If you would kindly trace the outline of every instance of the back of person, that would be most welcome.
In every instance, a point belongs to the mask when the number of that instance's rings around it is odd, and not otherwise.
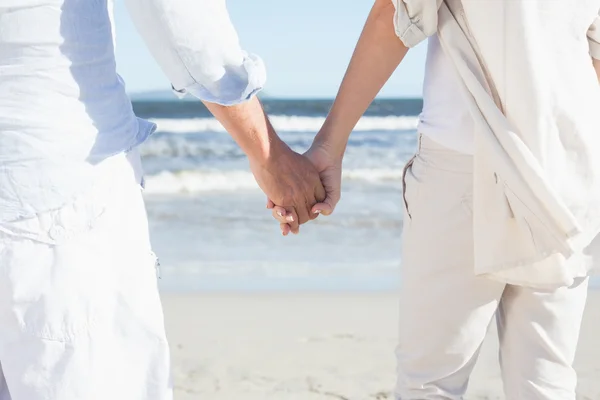
[[[583,249],[600,230],[600,157],[593,155],[600,147],[600,83],[600,0],[392,0],[394,10],[384,1],[377,1],[353,58],[361,61],[349,68],[345,82],[360,81],[363,94],[380,85],[380,80],[410,49],[429,37],[423,111],[417,150],[404,169],[402,259],[401,324],[397,352],[398,370],[396,399],[463,399],[479,352],[495,317],[499,341],[499,358],[506,399],[576,399],[577,375],[573,366],[593,263]],[[326,124],[352,112],[338,99]],[[392,19],[396,38],[382,28],[388,18]],[[350,92],[354,101],[358,96],[342,84],[340,94]],[[377,59],[377,66],[363,61]]]
[[[597,18],[600,7],[600,0],[588,0],[483,2],[474,0],[463,1],[464,8],[470,31],[473,36],[502,103],[504,114],[522,132],[537,132],[538,142],[531,140],[532,135],[521,134],[529,148],[537,155],[541,155],[548,145],[547,141],[557,134],[564,138],[564,133],[579,126],[581,134],[590,139],[597,137],[596,131],[599,122],[597,110],[600,106],[600,89],[590,56],[590,46],[587,35],[589,29]],[[544,166],[551,166],[549,160]]]
[[[100,399],[129,400],[172,400],[173,396],[169,351],[157,283],[157,259],[152,250],[142,192],[141,161],[137,147],[155,127],[135,117],[115,67],[111,0],[0,0],[0,275],[0,400],[85,400]],[[263,87],[267,76],[261,58],[242,49],[224,1],[170,0],[123,0],[137,30],[174,89],[181,95],[189,94],[201,100],[227,130],[247,156],[258,183],[271,201],[283,200],[298,212],[297,224],[317,217],[311,207],[326,196],[318,171],[310,160],[291,150],[275,133],[256,95]]]
[[[526,143],[535,154],[541,154],[550,146],[561,145],[553,141],[570,130],[578,129],[586,140],[596,140],[595,128],[600,121],[597,111],[600,107],[600,88],[589,56],[588,30],[597,17],[600,6],[600,0],[573,0],[551,1],[540,0],[510,1],[451,0],[447,4],[463,9],[462,15],[469,33],[480,52],[482,64],[486,69],[497,92],[504,114],[522,132],[537,132],[538,142]],[[460,78],[442,47],[437,36],[429,38],[429,50],[424,90],[424,109],[421,120],[422,132],[445,146],[466,153],[473,153],[473,125],[468,117],[469,111],[462,97]],[[544,167],[553,168],[550,159]]]
[[[410,49],[430,37],[422,115],[416,151],[403,170],[403,201],[401,319],[397,352],[398,371],[395,400],[462,399],[493,319],[497,321],[501,375],[506,399],[535,400],[576,399],[577,375],[573,366],[588,289],[590,260],[582,249],[586,239],[600,231],[600,158],[593,153],[599,149],[600,105],[600,0],[379,0],[375,0],[329,115],[310,150],[324,154],[326,185],[339,193],[342,158],[354,125]]]
[[[127,150],[142,142],[152,131],[153,125],[135,117],[123,83],[116,72],[112,15],[112,0],[87,1],[71,0],[8,0],[0,3],[0,124],[0,223],[28,217],[44,211],[59,208],[92,185],[94,181],[94,166],[109,157]]]

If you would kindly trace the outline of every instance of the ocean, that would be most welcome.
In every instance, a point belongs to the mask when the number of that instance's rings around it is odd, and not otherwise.
[[[399,285],[398,271],[401,262],[400,237],[402,225],[401,175],[403,166],[415,151],[418,116],[422,106],[421,99],[376,100],[358,124],[351,137],[344,163],[342,199],[333,215],[302,226],[300,235],[283,237],[265,204],[266,200],[249,171],[246,157],[222,127],[198,101],[134,101],[136,115],[157,122],[158,130],[141,148],[146,176],[146,198],[153,244],[161,263],[160,287],[164,291],[223,291],[227,292],[302,291],[394,291]],[[331,104],[329,100],[267,100],[263,102],[278,133],[295,151],[302,152],[308,149]]]

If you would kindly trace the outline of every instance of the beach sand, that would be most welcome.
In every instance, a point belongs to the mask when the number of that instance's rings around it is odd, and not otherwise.
[[[182,295],[164,294],[163,298],[166,322],[173,358],[176,399],[245,400],[375,400],[392,399],[395,366],[394,353],[398,320],[398,301],[393,294],[314,294]],[[600,399],[600,320],[597,316],[600,303],[600,292],[591,291],[583,326],[576,366],[579,373],[579,399],[591,400]],[[503,399],[497,357],[498,342],[495,329],[491,329],[472,377],[466,399]]]

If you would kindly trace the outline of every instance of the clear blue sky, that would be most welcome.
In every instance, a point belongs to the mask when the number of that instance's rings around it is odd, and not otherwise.
[[[305,0],[297,2],[276,0],[228,0],[228,7],[244,48],[261,56],[267,64],[268,80],[265,92],[274,97],[334,97],[372,2],[367,0]],[[115,6],[117,30],[117,59],[119,71],[126,81],[129,91],[133,93],[158,90],[168,90],[170,85],[145,48],[131,23],[122,1],[117,1]],[[421,45],[411,51],[381,93],[384,97],[420,97],[426,46]]]

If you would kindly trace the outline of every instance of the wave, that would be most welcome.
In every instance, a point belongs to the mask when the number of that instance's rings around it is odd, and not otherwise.
[[[180,133],[180,134],[206,132],[226,132],[223,127],[215,118],[196,118],[194,119],[151,119],[151,121],[157,124],[159,132]],[[418,122],[418,116],[395,116],[375,117],[367,116],[361,118],[355,128],[355,131],[383,131],[412,130],[416,129]],[[287,116],[282,115],[269,116],[271,121],[276,130],[282,132],[315,132],[319,130],[325,121],[324,117]]]
[[[185,158],[192,159],[198,162],[206,162],[212,160],[238,160],[245,158],[245,154],[228,135],[218,133],[208,134],[179,134],[166,133],[153,136],[139,148],[143,157],[152,158],[154,162],[159,158],[165,161],[169,159],[173,161],[178,158]],[[355,132],[349,142],[347,155],[354,157],[376,159],[382,157],[386,159],[390,157],[396,158],[398,154],[413,152],[416,135],[403,135],[388,131],[386,132]],[[315,134],[306,132],[302,133],[281,133],[280,137],[297,152],[303,152],[311,146]],[[190,167],[184,165],[177,168],[160,168],[167,170],[183,169],[189,171]]]
[[[248,190],[259,189],[251,172],[240,170],[225,171],[221,170],[191,170],[175,172],[164,171],[155,175],[146,176],[146,193],[153,194],[166,194],[210,192]],[[343,179],[347,181],[359,181],[376,184],[399,183],[403,172],[399,169],[352,169],[344,171]]]

